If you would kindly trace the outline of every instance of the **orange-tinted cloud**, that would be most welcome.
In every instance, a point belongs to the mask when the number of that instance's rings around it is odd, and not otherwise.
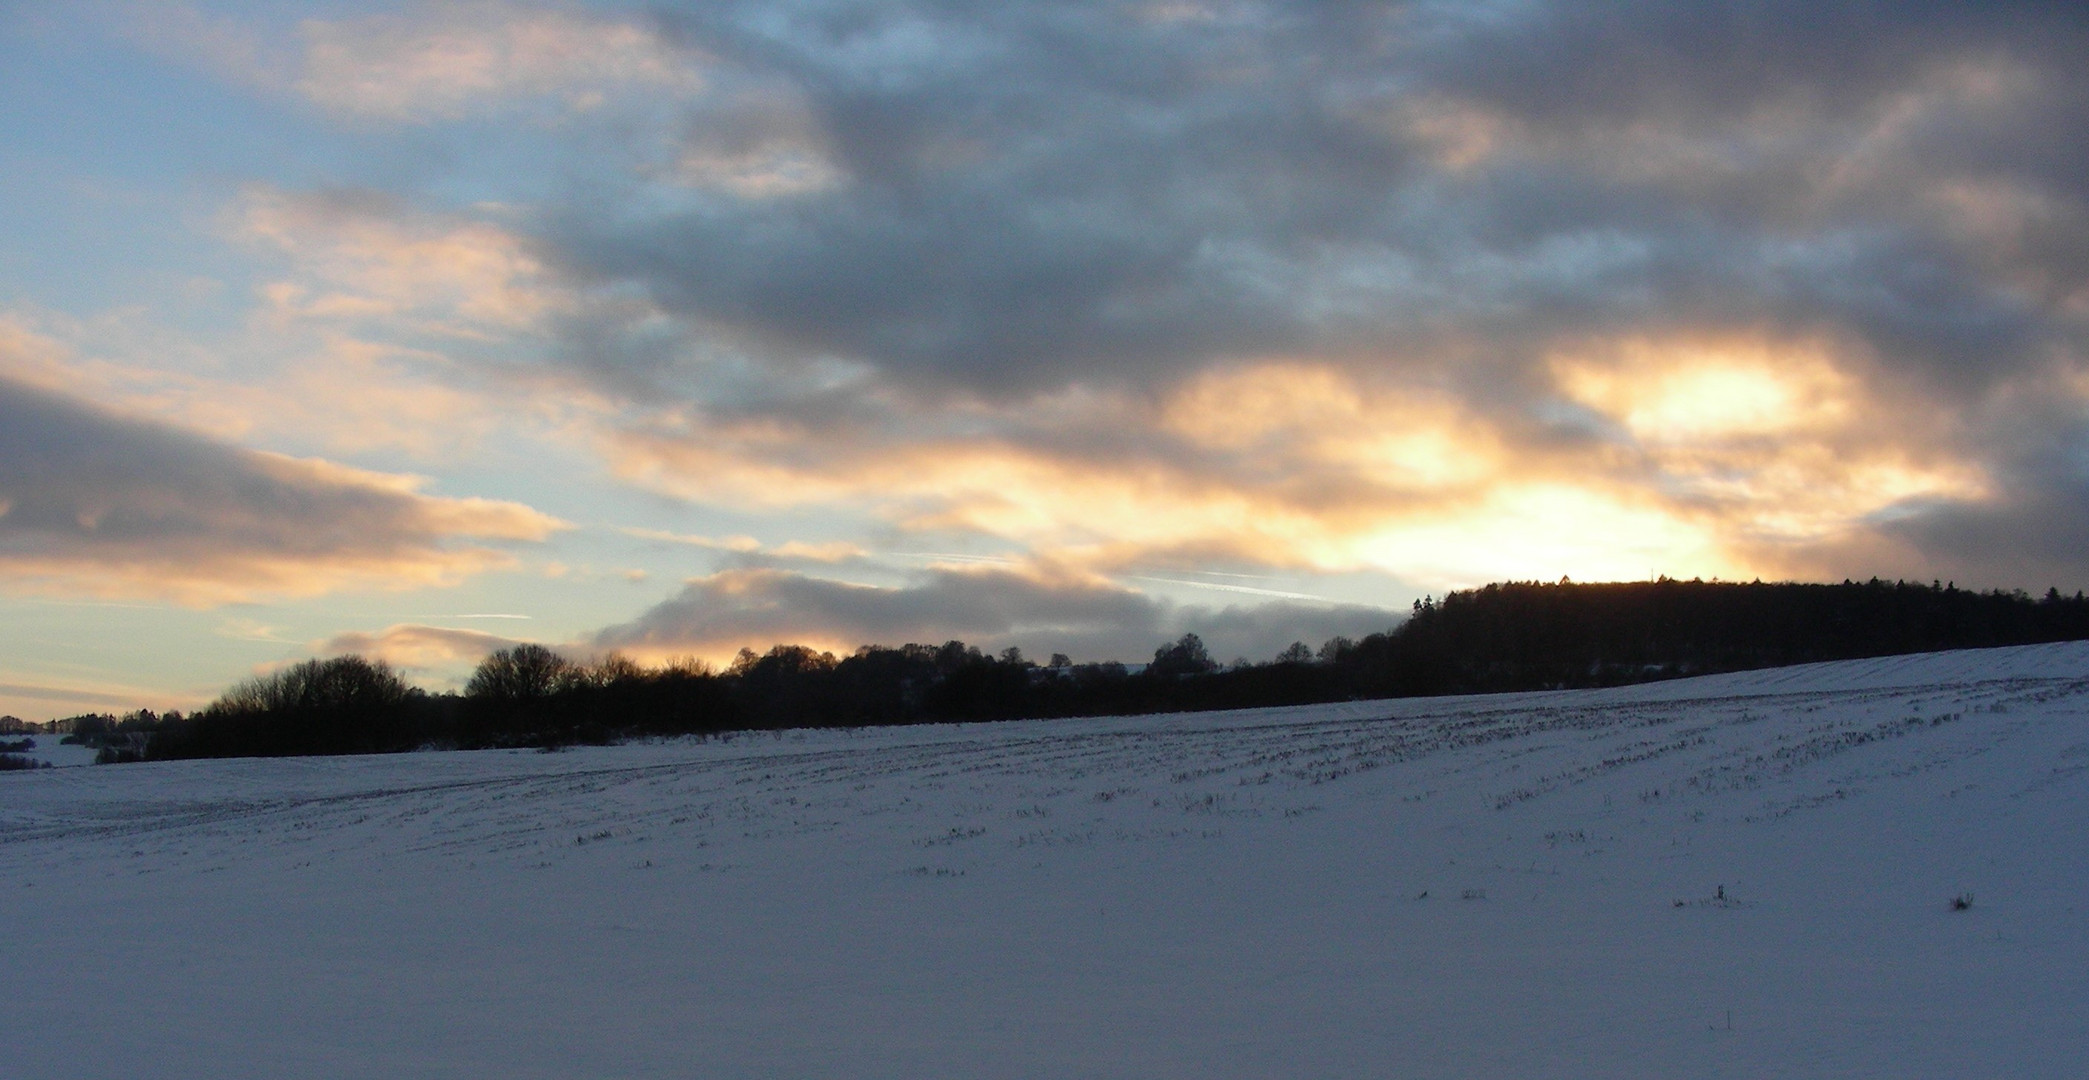
[[[583,299],[532,256],[528,241],[499,226],[470,218],[412,213],[380,195],[362,192],[302,196],[252,186],[220,218],[231,239],[279,264],[256,290],[259,306],[239,332],[200,338],[157,324],[148,309],[119,309],[85,320],[37,309],[0,311],[0,374],[232,441],[333,456],[401,452],[432,466],[465,459],[504,435],[539,442],[615,406],[580,380],[539,362],[550,324],[580,308]]]
[[[291,257],[297,275],[262,287],[268,311],[278,319],[379,320],[440,336],[486,339],[529,329],[567,300],[527,241],[508,230],[482,220],[415,215],[379,195],[363,191],[299,197],[259,185],[248,189],[232,212],[231,229],[236,237]]]
[[[1097,573],[1205,559],[1327,572],[1377,569],[1432,588],[1509,577],[1641,578],[1659,573],[1739,577],[1782,571],[1804,552],[1872,528],[1876,516],[1929,501],[1988,499],[1992,486],[1946,421],[1919,432],[1867,380],[1866,361],[1821,342],[1744,334],[1677,334],[1588,340],[1555,353],[1548,371],[1571,436],[1549,435],[1527,416],[1490,416],[1461,395],[1421,384],[1365,379],[1341,367],[1297,361],[1238,364],[1187,379],[1156,398],[1083,393],[1078,410],[1052,400],[917,413],[896,407],[883,426],[818,427],[780,415],[710,418],[695,414],[616,434],[608,446],[623,476],[688,498],[748,508],[855,507],[908,531],[982,534]]]
[[[335,21],[309,20],[302,25],[305,50],[295,89],[313,103],[342,116],[399,123],[424,123],[498,112],[530,99],[550,99],[566,113],[586,113],[602,106],[609,95],[635,89],[654,94],[694,92],[705,80],[693,57],[644,23],[592,16],[576,11],[483,0],[430,6],[409,13]]]
[[[317,652],[328,655],[356,654],[375,660],[382,660],[401,670],[417,673],[451,671],[461,668],[468,669],[493,652],[519,644],[521,640],[481,631],[406,623],[393,625],[375,633],[355,631],[341,633],[319,644]]]
[[[105,686],[90,688],[0,681],[0,712],[60,710],[79,712],[123,712],[138,708],[164,708],[171,703],[163,692],[135,690],[113,690]]]
[[[549,102],[533,151],[626,89],[665,102],[600,162],[595,139],[569,144],[586,197],[428,213],[366,194],[305,197],[256,188],[233,216],[238,234],[293,263],[263,294],[274,318],[397,349],[400,335],[490,346],[463,366],[514,368],[519,355],[595,393],[586,415],[614,472],[632,484],[712,507],[821,515],[885,537],[970,535],[1088,575],[1214,564],[1383,573],[1429,588],[1509,577],[1975,572],[1994,585],[2025,571],[2089,582],[2071,539],[2089,531],[2083,408],[2089,401],[2089,157],[2053,133],[2083,126],[2082,20],[2057,8],[1866,10],[1787,4],[1630,9],[1533,2],[1474,19],[1455,8],[1107,6],[1064,18],[1027,8],[855,8],[845,35],[782,19],[752,27],[731,4],[682,10],[671,26],[503,4],[452,5],[305,28],[302,91],[337,115],[429,126]]]
[[[59,393],[0,376],[0,582],[15,590],[151,597],[199,606],[269,596],[313,595],[353,585],[398,588],[445,584],[514,562],[504,545],[543,540],[563,523],[515,502],[427,495],[417,478],[370,472],[326,462],[239,449],[171,426],[123,417]]]

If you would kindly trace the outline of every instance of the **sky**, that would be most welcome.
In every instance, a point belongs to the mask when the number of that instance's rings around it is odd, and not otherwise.
[[[1980,588],[2089,588],[2089,139],[2089,14],[2065,4],[1107,2],[183,3],[16,0],[0,7],[0,711],[28,718],[204,704],[230,683],[296,659],[353,652],[386,660],[430,689],[454,688],[488,651],[527,639],[580,655],[727,660],[741,647],[947,641],[1133,662],[1189,630],[1224,660],[1388,628],[1420,597],[1499,580],[1917,578]]]

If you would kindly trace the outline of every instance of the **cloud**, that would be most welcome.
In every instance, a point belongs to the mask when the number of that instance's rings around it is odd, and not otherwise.
[[[2020,350],[2038,336],[2037,315],[1982,271],[1979,250],[1950,235],[1949,192],[1974,175],[2013,189],[2078,191],[2081,156],[2042,150],[2084,78],[2053,40],[2081,40],[2079,20],[1921,11],[1886,20],[1774,5],[1745,17],[1711,4],[1593,14],[1547,3],[1500,10],[1484,21],[1454,7],[1267,5],[1240,21],[1155,21],[1106,4],[1073,11],[855,6],[847,18],[754,21],[733,4],[678,12],[671,25],[724,61],[787,81],[840,180],[802,197],[632,215],[623,206],[571,205],[553,233],[567,262],[592,274],[638,283],[665,309],[759,349],[862,360],[893,381],[1004,394],[1085,381],[1146,381],[1218,358],[1286,352],[1345,353],[1379,364],[1388,334],[1424,345],[1444,331],[1478,330],[1524,364],[1552,332],[1585,333],[1656,314],[1798,326],[1824,319],[1855,326],[1940,373],[1994,349]],[[1460,356],[1412,347],[1393,363],[1456,361]],[[695,114],[684,138],[707,139],[718,120]],[[1994,124],[2025,135],[1988,153]]]
[[[149,704],[156,706],[165,704],[160,695],[141,692],[122,693],[36,684],[10,683],[0,683],[0,701],[9,702],[24,700],[58,704],[62,707],[101,711],[134,709]]]
[[[130,415],[149,417],[226,441],[260,443],[336,456],[391,450],[431,464],[464,459],[503,427],[519,427],[540,438],[559,422],[559,409],[524,410],[440,353],[321,328],[317,333],[262,333],[234,343],[241,352],[264,357],[268,371],[231,371],[221,356],[199,370],[182,362],[203,347],[172,334],[137,333],[130,312],[86,324],[0,312],[0,372],[30,384],[99,401]],[[564,412],[585,410],[586,394],[564,396]]]
[[[1949,522],[1967,514],[2034,527],[2077,497],[2069,474],[2010,449],[2011,429],[2035,414],[2055,438],[2080,438],[2061,416],[2089,402],[2089,150],[2051,134],[2089,124],[2089,78],[2075,61],[2089,22],[2055,8],[1821,9],[1814,5],[1498,6],[1267,4],[1212,18],[1163,18],[1140,8],[859,7],[757,22],[733,4],[677,11],[664,23],[718,61],[788,85],[794,129],[832,165],[829,180],[782,199],[568,203],[536,223],[545,264],[576,281],[643,291],[645,325],[679,334],[689,376],[675,401],[609,434],[604,449],[627,480],[705,503],[853,508],[908,531],[985,534],[1105,571],[1208,558],[1332,570],[1372,567],[1436,586],[1516,576],[1762,573],[1823,565],[1823,557],[2008,575],[2008,560],[1977,560]],[[2050,416],[2003,407],[2037,392],[2068,403]],[[2036,564],[2089,583],[2089,560]],[[681,137],[709,139],[712,114],[695,111]]]
[[[1376,569],[1431,591],[1501,578],[1639,579],[1662,573],[1750,577],[1931,499],[1991,499],[1992,477],[1970,458],[1964,432],[1945,420],[1917,423],[1841,375],[1835,350],[1818,342],[1678,336],[1583,341],[1553,356],[1559,396],[1553,416],[1493,415],[1441,387],[1364,379],[1337,366],[1284,362],[1217,367],[1158,396],[1089,393],[990,410],[896,411],[880,424],[862,409],[856,422],[695,415],[616,435],[608,453],[625,477],[696,501],[753,509],[855,506],[908,533],[980,535],[1098,573],[1235,564],[1326,572]]]
[[[844,541],[817,543],[790,541],[768,546],[754,537],[743,535],[712,537],[646,528],[625,528],[620,531],[634,538],[729,553],[753,562],[768,563],[802,562],[820,564],[833,564],[860,560],[869,553],[860,545]]]
[[[220,218],[228,237],[277,264],[277,271],[256,290],[261,302],[242,347],[276,369],[265,379],[210,379],[155,372],[157,396],[181,404],[180,417],[210,417],[233,435],[258,430],[282,440],[348,454],[374,448],[401,449],[427,461],[453,460],[505,430],[536,441],[558,438],[560,429],[614,408],[582,378],[547,362],[557,325],[584,317],[590,300],[543,266],[529,237],[481,216],[420,212],[381,192],[357,189],[297,194],[259,185],[247,187]]]
[[[269,308],[276,318],[319,319],[348,323],[375,321],[411,327],[438,337],[490,339],[522,332],[540,324],[567,302],[567,294],[549,275],[527,239],[488,221],[415,213],[382,193],[351,189],[303,196],[257,185],[246,190],[230,215],[231,232],[240,240],[292,257],[297,276],[262,287]]]
[[[579,9],[494,2],[421,4],[399,14],[336,21],[308,20],[301,27],[305,50],[295,89],[313,103],[341,116],[398,123],[425,123],[496,114],[526,102],[550,101],[563,113],[586,113],[601,107],[609,96],[636,88],[650,93],[690,93],[704,86],[703,75],[691,56],[644,23],[594,16]]]
[[[652,659],[691,654],[722,662],[743,646],[761,650],[778,643],[802,643],[846,653],[863,644],[939,643],[953,638],[994,650],[1016,644],[1039,656],[1062,651],[1079,658],[1139,660],[1184,631],[1202,633],[1216,655],[1268,658],[1292,641],[1389,629],[1397,615],[1367,607],[1286,603],[1218,609],[1175,605],[1098,580],[993,569],[930,569],[899,587],[866,586],[774,569],[740,569],[691,580],[682,591],[630,621],[600,630],[588,642],[594,647]]]
[[[665,4],[643,21],[511,4],[425,5],[372,19],[305,23],[301,91],[339,116],[425,127],[536,109],[527,147],[587,178],[546,203],[428,212],[371,192],[250,192],[235,217],[238,234],[294,264],[266,293],[277,318],[459,356],[457,363],[590,387],[588,417],[611,469],[629,483],[713,507],[821,513],[912,544],[984,537],[1084,575],[1156,574],[1207,566],[1379,571],[1430,590],[1506,577],[1913,573],[2009,585],[2026,572],[2089,585],[2089,550],[2030,538],[2076,535],[2089,389],[2089,144],[2059,135],[2089,127],[2088,19],[2062,5],[1562,4],[921,5]],[[849,553],[740,550],[749,569]],[[589,137],[590,109],[631,105]]]
[[[615,406],[573,374],[544,363],[552,326],[584,302],[533,259],[528,240],[497,224],[457,215],[415,212],[391,196],[365,189],[293,194],[263,185],[246,187],[217,218],[223,236],[266,260],[256,310],[237,328],[170,327],[151,305],[126,306],[81,318],[31,306],[0,310],[0,373],[231,441],[330,456],[378,453],[438,466],[466,459],[504,436],[540,446]]]
[[[514,562],[498,544],[538,541],[564,526],[561,522],[515,502],[423,495],[417,479],[237,448],[175,427],[118,415],[64,394],[0,375],[0,580],[13,589],[160,598],[199,606],[271,596],[311,595],[355,585],[399,588],[444,584]]]
[[[408,672],[441,671],[471,667],[491,653],[520,644],[520,640],[480,631],[408,623],[393,625],[374,633],[358,631],[343,632],[317,645],[317,651],[324,656],[354,654],[385,662]]]

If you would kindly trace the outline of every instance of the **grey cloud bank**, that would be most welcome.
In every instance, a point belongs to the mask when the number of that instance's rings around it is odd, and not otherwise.
[[[603,629],[589,643],[596,648],[658,655],[715,653],[743,646],[815,642],[845,651],[862,644],[939,643],[954,638],[995,651],[1013,644],[1038,657],[1061,651],[1082,660],[1138,660],[1183,632],[1200,633],[1216,658],[1268,659],[1296,639],[1317,645],[1335,634],[1355,636],[1388,629],[1398,620],[1393,613],[1361,606],[1284,603],[1215,609],[1173,604],[1129,590],[1088,582],[1055,582],[1002,571],[931,570],[899,588],[850,585],[782,570],[732,570],[688,583],[682,591],[629,622]]]
[[[572,205],[552,221],[551,246],[576,271],[640,285],[666,310],[760,350],[860,361],[901,382],[1005,394],[1090,378],[1150,383],[1197,363],[1290,350],[1352,355],[1364,366],[1417,363],[1433,340],[1524,364],[1546,339],[1648,320],[1845,328],[1941,384],[1979,387],[2037,360],[2035,345],[2079,339],[2051,307],[2084,281],[2080,213],[2085,150],[2066,134],[2086,118],[2082,20],[2058,6],[1617,5],[1415,6],[1321,4],[1224,6],[1219,15],[1141,5],[708,5],[658,9],[677,39],[748,81],[748,95],[789,101],[789,120],[773,139],[830,164],[834,182],[761,197],[692,196],[680,211],[614,201]],[[2010,251],[1954,231],[1949,207],[1924,197],[1957,183],[2027,187],[2063,228]],[[693,115],[686,139],[770,124],[760,109],[730,119]]]
[[[559,523],[518,504],[421,496],[398,478],[240,449],[173,427],[110,413],[62,394],[0,376],[0,564],[19,579],[69,582],[85,591],[166,597],[186,602],[211,603],[259,595],[323,592],[349,579],[425,583],[501,562],[501,556],[482,542],[539,539]]]
[[[780,423],[794,432],[787,448],[749,452],[770,461],[852,453],[871,429],[902,443],[956,400],[988,400],[1009,411],[1068,389],[1163,397],[1201,374],[1273,359],[1333,366],[1370,385],[1445,387],[1518,457],[1506,469],[1565,468],[1687,511],[1669,462],[1619,428],[1585,424],[1559,381],[1562,350],[1602,353],[1631,338],[1681,343],[1710,336],[1823,346],[1871,409],[1843,433],[1889,457],[1956,456],[1986,481],[1887,500],[1892,527],[1779,539],[1737,510],[1724,539],[1756,566],[1800,572],[1861,550],[1866,573],[1952,571],[2007,585],[2016,566],[2089,583],[2089,563],[2050,560],[2016,540],[2079,499],[2080,457],[1997,452],[2022,424],[2079,448],[2071,419],[2009,412],[2007,402],[2058,393],[2080,401],[2089,340],[2089,149],[2069,133],[2089,128],[2088,19],[2062,5],[1316,5],[691,5],[654,8],[655,29],[705,64],[720,91],[676,129],[683,150],[796,181],[603,186],[536,219],[543,258],[576,281],[649,302],[586,321],[567,351],[612,388],[682,365],[692,444],[719,425]],[[1097,438],[1004,419],[981,422],[992,438],[1053,461],[1094,456]],[[1150,434],[1125,435],[1131,459],[1187,468],[1213,485],[1255,486],[1244,470],[1193,458]],[[1975,559],[1953,540],[1967,516],[1993,521],[2004,550]],[[1292,475],[1292,487],[1341,486],[1332,478]]]

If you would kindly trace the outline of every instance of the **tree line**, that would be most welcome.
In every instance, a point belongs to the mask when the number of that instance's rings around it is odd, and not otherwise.
[[[992,655],[960,642],[863,647],[843,658],[795,644],[742,653],[723,671],[692,660],[648,668],[616,655],[584,662],[530,643],[487,656],[461,693],[428,694],[382,662],[355,656],[308,660],[239,684],[196,713],[72,718],[70,739],[100,745],[102,760],[393,752],[426,748],[553,747],[643,737],[816,726],[827,727],[1082,716],[1296,704],[1367,698],[1601,686],[1804,662],[2089,638],[2089,600],[2052,591],[2037,600],[2020,591],[1967,592],[1940,582],[1738,583],[1691,581],[1579,584],[1506,582],[1419,601],[1400,625],[1358,640],[1336,637],[1315,648],[1298,641],[1270,661],[1217,664],[1194,633],[1164,644],[1137,670],[1115,663],[1032,662],[1014,647]]]

